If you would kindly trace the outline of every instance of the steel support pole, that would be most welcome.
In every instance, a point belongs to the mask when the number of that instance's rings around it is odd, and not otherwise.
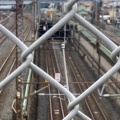
[[[23,0],[16,0],[16,35],[21,41],[23,38],[22,30],[23,28]],[[17,93],[16,98],[16,104],[17,118],[15,119],[20,120],[22,120],[22,98],[21,100],[22,96],[22,87],[21,83],[23,78],[22,79],[22,75],[19,75],[16,79],[16,89]],[[21,59],[20,61],[21,56],[21,52],[20,48],[17,47],[16,50],[16,60],[17,60],[16,64],[16,68],[20,66],[21,64]]]

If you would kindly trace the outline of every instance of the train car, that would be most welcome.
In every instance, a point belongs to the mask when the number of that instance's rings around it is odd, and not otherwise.
[[[57,31],[56,31],[54,35],[52,35],[50,39],[55,40],[64,40],[64,38],[69,39],[71,38],[71,35],[70,26],[68,22],[66,25],[61,28]],[[39,32],[38,37],[40,37],[52,27],[55,23],[54,22],[46,21],[41,21],[39,24]]]
[[[13,5],[1,5],[0,7],[0,11],[15,11],[15,6]]]
[[[60,20],[60,16],[57,14],[57,10],[52,8],[50,9],[48,9],[44,8],[44,9],[42,8],[43,11],[40,15],[39,31],[38,37],[40,37],[46,32]],[[70,26],[68,22],[66,25],[61,28],[57,31],[56,31],[54,35],[52,35],[50,39],[61,40],[65,39],[64,38],[64,37],[68,39],[72,36],[71,35]]]
[[[0,11],[15,11],[15,6],[11,5],[1,5],[0,7]]]

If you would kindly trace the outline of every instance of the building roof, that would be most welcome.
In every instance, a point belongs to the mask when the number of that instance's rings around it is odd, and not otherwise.
[[[118,2],[112,2],[108,5],[112,6],[117,7],[115,6],[120,6],[120,1],[116,1]]]
[[[81,2],[83,4],[87,6],[90,6],[94,3],[90,1],[88,2],[86,1],[84,2],[85,1]]]
[[[108,0],[103,0],[104,5],[105,4],[108,3]]]

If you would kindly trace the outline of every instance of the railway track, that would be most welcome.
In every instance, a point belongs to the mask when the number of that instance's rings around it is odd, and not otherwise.
[[[0,37],[1,41],[0,39],[0,44],[4,42],[3,41],[7,39],[7,36],[4,36],[3,33]],[[12,32],[15,30],[15,24],[14,24],[8,29]]]
[[[39,77],[39,81],[37,81],[38,85],[38,89],[39,89],[48,85],[50,86],[43,91],[42,91],[38,94],[37,111],[37,118],[35,119],[47,119],[52,120],[56,119],[61,120],[68,112],[67,108],[68,102],[67,98],[62,94],[53,86],[50,85],[47,80],[43,79],[44,78]],[[69,69],[68,73],[69,75],[69,87],[71,92],[76,96],[80,95],[83,92],[92,84],[93,84],[95,79],[94,79],[88,75],[91,74],[86,72],[88,71],[83,69],[86,67],[83,63],[75,57],[75,51],[68,49],[68,51],[66,51],[66,57],[67,65]],[[61,76],[64,76],[63,74],[64,72],[63,68],[60,67],[60,68],[57,66],[61,66],[61,61],[63,65],[63,63],[60,59],[60,49],[59,51],[61,45],[59,45],[59,49],[57,45],[54,43],[48,43],[50,44],[43,45],[37,53],[38,57],[37,59],[41,61],[38,62],[38,66],[40,66],[40,67],[54,78],[54,74],[58,72],[61,73]],[[84,112],[87,115],[93,120],[113,120],[112,113],[111,115],[107,112],[104,101],[101,99],[99,99],[99,96],[96,91],[94,93],[88,96],[85,100],[80,102],[80,110]],[[61,81],[60,83],[64,85],[66,84],[65,79],[65,77],[62,77]],[[89,71],[93,72],[91,68],[89,68]],[[78,120],[76,117],[75,120]],[[103,102],[102,104],[100,103]]]
[[[107,72],[105,68],[103,67],[105,66],[100,66],[99,60],[98,62],[97,59],[99,59],[94,57],[96,56],[100,56],[104,55],[103,57],[108,61],[110,61],[111,67],[114,65],[113,62],[111,62],[110,58],[106,57],[104,54],[100,54],[103,52],[99,53],[95,53],[97,54],[93,53],[96,55],[91,55],[93,54],[88,52],[90,51],[87,50],[83,51],[83,49],[83,48],[81,49],[80,45],[81,47],[81,45],[79,41],[79,40],[74,38],[74,44],[77,50],[79,50],[79,49],[82,50],[83,53],[84,51],[85,56],[87,54],[88,57],[89,55],[88,60],[90,56],[90,58],[94,61],[95,61],[95,63],[99,68],[100,69],[104,72]],[[120,94],[120,91],[119,80],[114,79],[116,78],[110,77],[112,78],[108,80],[110,81],[106,83],[107,89],[108,92],[109,90],[109,93],[113,94]],[[112,34],[110,34],[110,33],[103,30],[101,30],[102,32],[114,42],[118,45],[119,45],[119,38],[116,36]],[[95,43],[91,44],[93,43],[90,44],[92,49],[94,49],[95,52],[97,48]],[[89,34],[95,39],[97,39],[91,32],[85,29],[85,31]],[[88,37],[87,39],[85,36],[85,41],[87,41],[89,43]],[[109,96],[106,91],[106,96],[108,95],[108,98]],[[91,64],[93,64],[92,61]],[[119,74],[119,73],[120,72],[116,73]],[[95,65],[94,67],[96,67]],[[83,37],[84,39],[84,36]]]
[[[2,37],[2,33],[1,35],[2,39],[1,39],[2,41],[0,45],[0,81],[2,80],[7,76],[13,71],[16,69],[16,46],[10,39],[5,36]],[[16,81],[12,81],[8,86],[1,90],[0,91],[0,118],[2,119],[12,119],[12,118],[9,118],[11,117],[13,117],[12,116],[12,112],[11,107],[12,103],[15,98],[16,94]],[[32,24],[31,25],[31,20],[29,16],[31,15],[27,14],[23,19],[23,43],[24,41],[27,46],[29,46],[33,41],[33,40],[31,36],[32,36],[31,26]],[[12,21],[7,23],[7,24],[9,23],[8,27],[7,28],[9,29],[11,25],[11,28],[13,24],[15,25],[14,21],[12,19]],[[4,116],[4,114],[9,113],[9,116],[11,116],[8,118],[8,116]],[[13,27],[12,33],[15,34],[15,30]],[[10,17],[13,18],[15,17]],[[9,20],[11,20],[10,18]]]
[[[105,65],[105,61],[101,61],[102,57],[108,62],[109,60],[110,62],[110,58],[107,57],[99,51],[99,53],[94,53],[97,52],[96,47],[96,45],[88,40],[88,37],[87,40],[85,36],[85,39],[80,39],[82,38],[78,39],[75,39],[73,36],[74,40],[74,45],[77,51],[80,51],[80,53],[85,61],[87,61],[90,66],[94,68],[92,69],[96,71],[92,71],[97,74],[99,68],[101,72],[101,73],[99,72],[101,77],[105,72],[106,74],[107,70],[107,68],[103,67],[109,65],[107,64]],[[119,77],[116,78],[116,79],[113,77],[112,76],[109,80],[109,81],[104,84],[105,86],[104,93],[103,91],[103,96],[101,96],[101,97],[105,96],[103,97],[110,97],[110,96],[113,98],[106,98],[111,101],[112,100],[113,100],[116,107],[117,105],[119,110],[119,97],[116,95],[120,94],[119,79]],[[105,33],[103,33],[107,36],[112,40],[114,39],[116,40],[112,41],[115,42],[118,46],[119,44],[119,38],[117,36],[110,34],[112,35]],[[91,33],[90,35],[95,39],[98,39]],[[110,63],[108,63],[112,66],[111,67],[114,65],[111,61]],[[87,42],[83,42],[83,45],[82,43],[81,45],[82,41],[83,40]],[[97,59],[99,58],[95,56],[100,56],[100,59]],[[117,77],[119,73],[120,72],[117,72]],[[98,79],[98,78],[93,81],[93,82]],[[88,33],[90,33],[89,30]],[[77,38],[79,37],[76,37],[77,35],[75,37]],[[89,44],[89,46],[86,45]],[[84,38],[83,35],[82,37]],[[117,39],[115,39],[116,37]],[[103,62],[103,66],[102,64]]]
[[[0,71],[1,75],[0,76],[1,76],[1,80],[3,79],[11,73],[14,69],[16,65],[16,45],[10,41],[8,39],[6,36],[2,35],[1,38],[0,46],[1,46],[2,51],[1,52],[1,56],[2,56],[0,60]],[[25,22],[26,25],[23,29],[23,33],[24,35],[23,42],[27,41],[28,35],[29,37],[30,29],[30,20],[26,17],[24,18],[26,19]],[[15,24],[11,26],[10,29],[10,31],[11,29],[14,34],[15,31]],[[4,45],[5,43],[6,49],[4,46],[3,50],[2,48]],[[6,46],[10,45],[9,46],[9,47]]]
[[[114,31],[111,35],[111,32],[100,29],[101,31],[102,32],[111,40],[117,45],[119,46],[120,44],[120,39],[119,38],[120,36],[116,35],[116,33]]]
[[[69,52],[67,52],[66,58],[69,63],[70,66],[73,73],[74,78],[74,82],[75,82],[79,84],[75,84],[77,85],[80,92],[81,93],[87,89],[90,85],[88,85],[87,81],[88,83],[91,79],[87,75],[85,72],[86,72],[84,69],[85,66],[82,64],[79,66],[78,66],[73,58],[75,57]],[[107,115],[103,112],[104,110],[100,105],[96,97],[99,97],[97,96],[93,93],[87,97],[84,102],[85,102],[87,110],[89,111],[88,114],[89,112],[88,116],[91,118],[93,119],[91,120],[109,120],[107,119],[111,120],[105,116]],[[79,83],[80,82],[84,82],[83,83]],[[86,74],[86,76],[84,75]]]
[[[61,95],[62,93],[60,93],[60,91],[57,90],[56,88],[56,93],[57,93],[57,96],[53,96],[54,100],[53,102],[56,103],[56,100],[55,100],[57,98],[59,99],[59,104],[54,106],[60,106],[61,109],[60,110],[58,108],[54,108],[54,110],[56,110],[57,111],[57,109],[60,111],[58,113],[60,113],[61,112],[60,116],[62,116],[62,119],[67,115],[67,105],[66,102],[68,102],[68,101],[65,101],[65,96],[64,95]],[[58,63],[58,61],[56,61],[57,59],[55,59],[55,54],[54,54],[53,50],[50,50],[50,53],[51,55],[50,54],[51,62],[52,62],[52,65],[54,69],[53,69],[54,71],[53,72],[54,72],[54,75],[55,73],[60,73],[59,69],[58,69],[57,63]],[[53,89],[55,93],[55,90]],[[60,117],[59,119],[61,119]],[[57,97],[57,96],[59,96]],[[55,112],[55,111],[54,111]]]
[[[9,68],[12,68],[10,67],[12,63],[11,62],[12,62],[15,63],[13,62],[15,58],[14,53],[15,55],[15,50],[14,52],[15,47],[11,47],[13,46],[12,42],[10,42],[8,38],[2,34],[0,37],[1,40],[0,41],[1,54],[0,65],[1,66],[0,69],[1,77],[1,81],[4,77],[2,76],[6,76],[9,74],[6,74],[10,72],[10,69]],[[13,17],[9,20],[12,20],[13,22],[11,25],[11,27],[10,25],[8,29],[11,31],[14,31],[15,30],[15,26],[14,22],[15,22]],[[7,65],[8,64],[6,64],[9,60],[12,61]],[[6,69],[5,63],[7,66],[7,67]],[[8,68],[8,71],[6,71],[7,69]],[[9,46],[9,47],[6,46],[10,45]],[[8,58],[12,57],[11,58],[11,59]]]
[[[6,25],[8,21],[8,19],[4,21],[1,23],[3,26],[7,26]]]
[[[0,53],[0,81],[4,79],[7,76],[13,71],[15,70],[16,66],[16,45],[5,36],[4,37],[1,33]],[[12,115],[11,111],[11,107],[14,97],[15,99],[16,93],[16,82],[14,81],[12,81],[7,87],[1,90],[0,91],[0,118],[3,119],[8,119],[8,118],[8,117],[3,115],[9,113],[10,115],[8,116],[13,116]],[[23,42],[25,42],[27,43],[25,44],[30,45],[31,42],[32,44],[31,33],[30,35],[31,28],[30,30],[31,25],[31,21],[28,17],[24,18],[23,23],[24,25],[23,30],[24,34],[23,37]],[[13,29],[11,30],[14,35],[15,31],[15,26],[12,26],[13,24],[12,25],[11,23],[11,27],[7,27]],[[29,43],[25,41],[28,41],[28,38],[30,43]],[[9,117],[9,118],[10,119],[12,118]],[[15,21],[10,21],[13,22]],[[10,26],[9,24],[8,26]],[[5,105],[7,106],[4,106]]]
[[[37,97],[39,98],[37,99],[42,99],[42,102],[44,98],[46,101],[46,103],[43,109],[42,107],[41,109],[45,111],[46,111],[46,115],[45,114],[43,115],[38,115],[37,119],[44,118],[46,117],[46,119],[54,120],[58,119],[60,120],[64,118],[67,113],[67,107],[65,99],[63,94],[61,95],[60,91],[58,91],[55,87],[50,85],[50,87],[44,91],[44,93],[45,91],[44,96]],[[50,45],[46,45],[47,47],[47,51],[45,48],[43,52],[43,49],[41,53],[42,55],[42,59],[44,55],[44,61],[43,59],[44,64],[44,68],[43,69],[53,77],[54,77],[56,72],[58,72],[58,69],[56,63],[54,54],[51,46]],[[44,80],[45,83],[48,84],[50,84],[46,81],[48,80]],[[43,95],[41,94],[43,93],[39,94],[39,95]],[[43,107],[42,106],[42,105],[39,106]],[[37,107],[39,108],[40,108],[40,107]],[[45,109],[46,107],[46,110]],[[39,112],[39,109],[38,110]]]
[[[37,119],[47,119],[56,120],[56,119],[60,120],[63,118],[64,118],[68,111],[67,110],[67,101],[64,95],[63,95],[54,87],[50,85],[47,89],[42,92],[41,91],[38,95],[38,101]],[[41,59],[42,59],[42,68],[53,77],[54,77],[55,73],[60,72],[57,65],[58,62],[56,61],[54,53],[52,49],[53,49],[50,45],[46,45],[47,47],[47,50],[46,48],[39,53],[40,54],[42,54],[40,58]],[[101,107],[97,101],[96,96],[93,94],[87,97],[85,101],[88,110],[90,110],[86,113],[94,120],[110,120],[106,115],[103,111],[104,111]],[[89,86],[88,82],[84,77],[84,76],[81,71],[76,64],[73,58],[75,57],[73,56],[68,53],[69,54],[67,58],[68,61],[72,71],[73,76],[75,81],[72,82],[78,83],[76,85],[78,89],[75,91],[78,91],[78,93],[81,93],[86,90]],[[5,76],[9,75],[15,66],[16,59],[15,58],[15,51],[14,51],[16,46],[14,45],[11,50],[10,54],[5,58],[5,60],[0,69],[0,73],[2,72],[7,74]],[[25,26],[23,31],[26,32],[24,38],[24,42],[28,37],[30,31],[30,28],[26,26]],[[45,81],[44,79],[39,77],[39,79],[42,79],[43,83],[42,85],[37,85],[37,88],[42,87],[40,86],[44,87],[44,85],[49,85],[49,84],[46,79]],[[4,66],[8,64],[10,59],[12,62],[10,69],[8,69],[9,68]],[[3,70],[7,68],[8,72],[6,72]],[[79,81],[77,80],[81,77],[82,78],[81,81]],[[40,65],[41,63],[38,62],[38,65]],[[42,101],[42,105],[40,103],[38,103]],[[13,53],[13,57],[12,55]],[[42,107],[41,109],[41,105]],[[41,111],[41,115],[40,113]],[[93,106],[90,106],[91,105]]]
[[[14,32],[15,26],[15,21],[14,16],[11,16],[8,18],[2,23],[0,23],[12,32],[13,30]],[[2,39],[4,38],[2,37],[5,37],[0,31],[0,39]],[[2,40],[0,41],[1,44],[1,42],[2,41],[4,40]]]

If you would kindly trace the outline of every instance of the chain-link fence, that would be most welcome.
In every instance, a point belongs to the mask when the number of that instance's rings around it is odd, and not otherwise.
[[[69,103],[68,108],[70,112],[68,114],[65,118],[62,119],[67,120],[68,120],[72,119],[76,115],[82,119],[88,120],[92,120],[90,118],[80,111],[79,110],[79,103],[84,99],[96,89],[106,81],[115,73],[120,69],[120,61],[119,57],[120,47],[119,47],[116,45],[108,38],[92,25],[84,19],[79,15],[77,13],[77,4],[76,4],[78,0],[70,0],[66,5],[66,15],[51,28],[43,35],[37,40],[29,47],[28,47],[19,39],[12,33],[3,26],[0,23],[0,31],[11,39],[22,51],[21,57],[22,59],[22,64],[12,73],[3,80],[0,83],[0,89],[1,89],[8,85],[12,80],[23,72],[23,70],[29,67],[37,74],[41,76],[45,79],[49,81],[49,83],[53,85],[59,90],[68,98],[70,102]],[[36,49],[44,42],[50,37],[57,31],[67,23],[72,18],[73,18],[79,23],[89,30],[101,39],[101,41],[108,45],[112,52],[111,57],[111,59],[115,61],[116,63],[111,69],[100,78],[92,85],[89,88],[76,98],[74,95],[63,86],[59,83],[57,81],[44,71],[33,63],[32,60],[33,58],[31,53]]]

